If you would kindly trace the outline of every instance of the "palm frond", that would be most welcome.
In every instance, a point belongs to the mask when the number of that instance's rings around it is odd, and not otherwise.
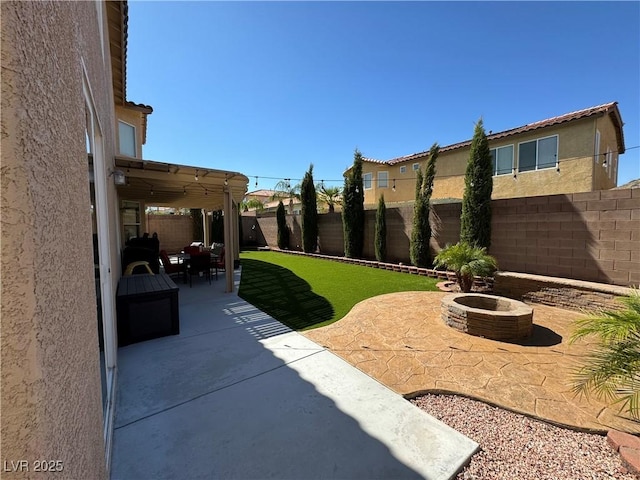
[[[625,307],[620,310],[606,310],[596,313],[589,314],[584,318],[575,322],[576,330],[571,334],[570,342],[572,343],[581,338],[591,335],[597,335],[604,343],[623,341],[635,334],[640,333],[640,294],[638,289],[633,289],[631,295],[625,297],[621,297],[617,300]]]
[[[573,372],[573,383],[572,390],[577,394],[583,394],[588,396],[591,391],[598,397],[614,404],[619,403],[623,409],[630,413],[635,418],[639,418],[640,414],[640,330],[631,328],[627,325],[615,327],[615,317],[606,316],[605,321],[598,321],[604,318],[601,314],[597,317],[583,319],[576,323],[581,325],[578,337],[575,332],[572,341],[587,335],[593,334],[600,337],[600,346],[585,358],[582,366]],[[621,317],[626,318],[627,314]]]

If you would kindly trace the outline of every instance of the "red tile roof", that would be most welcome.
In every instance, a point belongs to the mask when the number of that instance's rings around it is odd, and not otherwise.
[[[519,127],[488,135],[487,138],[489,141],[499,139],[513,135],[527,132],[572,121],[597,115],[610,115],[616,127],[618,139],[618,153],[624,153],[625,149],[622,128],[623,124],[617,106],[617,102],[612,102],[600,105],[572,112],[562,115],[524,125]],[[422,152],[411,154],[385,161],[368,158],[364,158],[366,162],[392,165],[424,157],[428,154],[428,150]],[[445,146],[440,148],[440,152],[450,151],[470,146],[471,140],[465,141]]]

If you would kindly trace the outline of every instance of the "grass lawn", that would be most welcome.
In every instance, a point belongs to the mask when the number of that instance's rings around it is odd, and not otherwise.
[[[239,290],[239,296],[293,329],[301,330],[319,327],[335,322],[345,316],[355,304],[365,299],[382,294],[403,291],[436,291],[436,279],[314,258],[266,251],[241,252],[242,275]]]

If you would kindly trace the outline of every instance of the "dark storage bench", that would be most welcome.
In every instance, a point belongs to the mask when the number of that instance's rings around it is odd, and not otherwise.
[[[123,346],[133,343],[169,335],[179,334],[179,323],[178,288],[167,274],[140,274],[122,277],[119,282],[117,293],[117,307],[118,341],[119,346]]]

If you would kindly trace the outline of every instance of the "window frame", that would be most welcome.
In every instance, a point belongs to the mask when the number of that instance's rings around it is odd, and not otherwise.
[[[416,171],[420,169],[420,163],[418,162],[414,163],[413,162],[412,167],[413,171]]]
[[[511,174],[513,173],[515,166],[515,144],[511,144],[502,146],[499,147],[491,148],[490,151],[495,151],[494,159],[493,172],[493,176],[499,176]],[[511,148],[511,167],[509,172],[501,173],[497,173],[497,151],[506,148]]]
[[[120,155],[128,156],[130,157],[137,158],[137,130],[135,125],[129,123],[122,120],[118,119],[118,151]],[[129,127],[133,130],[133,155],[131,155],[126,152],[124,152],[122,148],[123,136],[121,133],[121,125]]]
[[[559,160],[559,135],[557,134],[547,136],[521,142],[518,142],[518,148],[517,169],[518,173],[524,173],[532,171],[545,170],[553,168],[558,168]],[[543,140],[549,139],[550,138],[556,138],[555,161],[553,165],[546,165],[543,167],[539,167],[539,142]],[[533,169],[521,170],[521,145],[535,142],[536,149],[535,152],[535,164]]]
[[[362,177],[364,190],[371,190],[372,188],[373,179],[373,175],[372,171],[367,173],[363,173]],[[369,185],[367,188],[367,181]],[[368,176],[368,181],[367,179]]]
[[[607,172],[608,176],[611,180],[612,176],[613,170],[613,152],[609,146],[607,144],[607,149],[605,154],[605,158],[607,162]]]
[[[404,166],[400,166],[399,169],[400,174],[405,174],[406,172],[406,165],[402,165]]]
[[[377,188],[388,188],[389,182],[389,172],[387,171],[378,171],[377,174]],[[386,177],[383,181],[381,178],[381,174]]]

